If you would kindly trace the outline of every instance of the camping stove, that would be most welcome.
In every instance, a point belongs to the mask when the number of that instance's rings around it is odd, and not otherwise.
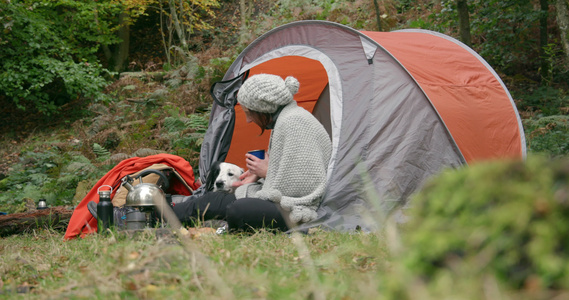
[[[150,173],[158,174],[163,180],[166,187],[168,186],[168,180],[161,172],[150,169],[139,174],[140,183],[134,186],[132,185],[133,179],[128,175],[123,178],[122,186],[124,186],[128,191],[125,205],[127,209],[126,216],[126,229],[135,230],[153,227],[156,223],[156,218],[159,214],[156,210],[156,205],[168,205],[168,198],[163,191],[158,185],[151,183],[142,183],[142,177]]]
[[[129,205],[125,214],[125,226],[127,230],[135,230],[147,228],[153,228],[159,225],[163,227],[165,223],[165,221],[159,210],[156,209],[156,206],[152,205],[136,206],[138,205]],[[172,207],[172,198],[170,194],[165,195],[167,205]]]
[[[126,230],[135,230],[140,229],[149,228],[153,227],[152,216],[154,212],[154,207],[152,206],[132,207],[131,205],[131,209],[127,210],[126,215]]]

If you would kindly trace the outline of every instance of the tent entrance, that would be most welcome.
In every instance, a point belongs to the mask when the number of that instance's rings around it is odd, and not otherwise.
[[[300,87],[298,92],[295,96],[298,105],[313,113],[325,127],[329,134],[331,134],[330,107],[329,100],[328,77],[325,69],[319,61],[301,56],[285,56],[272,59],[255,66],[249,69],[249,76],[262,73],[278,75],[284,79],[288,76],[292,76],[298,79],[300,83]],[[247,151],[257,149],[267,149],[270,135],[270,131],[260,136],[260,129],[254,123],[246,124],[246,117],[241,107],[238,103],[235,107],[235,127],[233,132],[232,141],[225,161],[232,163],[244,168],[244,156]]]

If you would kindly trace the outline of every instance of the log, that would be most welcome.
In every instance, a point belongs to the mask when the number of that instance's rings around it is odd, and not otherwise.
[[[73,211],[63,206],[58,206],[45,209],[28,211],[28,212],[4,215],[0,215],[0,237],[4,237],[15,234],[24,233],[30,233],[33,229],[44,228],[49,228],[57,230],[65,230],[72,215]]]

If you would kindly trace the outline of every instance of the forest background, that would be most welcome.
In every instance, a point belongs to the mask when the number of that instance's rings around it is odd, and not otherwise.
[[[34,206],[38,199],[45,198],[49,206],[75,206],[99,178],[124,158],[166,152],[184,157],[197,169],[198,155],[211,108],[210,85],[220,79],[238,54],[253,40],[272,28],[294,21],[315,19],[337,22],[357,29],[388,31],[407,28],[424,28],[453,36],[475,49],[498,73],[514,98],[523,122],[529,154],[528,163],[481,167],[441,176],[439,183],[428,187],[416,200],[426,219],[429,209],[419,203],[444,203],[452,197],[466,213],[473,193],[487,196],[467,219],[474,223],[481,214],[487,240],[478,231],[474,240],[462,241],[460,229],[441,240],[417,229],[414,251],[408,252],[400,264],[387,258],[390,251],[400,252],[396,242],[386,245],[384,237],[322,233],[309,238],[309,251],[316,253],[320,281],[306,279],[314,274],[302,244],[290,245],[287,238],[264,235],[251,242],[256,259],[239,250],[244,241],[233,238],[207,240],[200,246],[215,248],[213,262],[231,284],[229,294],[258,298],[300,297],[314,299],[334,295],[357,298],[349,284],[359,287],[360,296],[391,295],[392,299],[412,298],[426,289],[450,296],[448,286],[458,285],[474,299],[484,296],[491,299],[506,298],[485,271],[506,282],[507,290],[522,290],[539,299],[557,295],[562,299],[569,287],[565,248],[569,235],[557,228],[567,228],[567,194],[569,135],[569,12],[567,0],[491,0],[484,1],[360,0],[100,0],[96,1],[50,0],[36,1],[0,0],[0,99],[2,115],[0,119],[0,212],[11,213],[23,212]],[[29,261],[16,259],[13,264],[1,259],[0,295],[4,281],[19,287],[31,285],[60,296],[58,277],[78,266],[63,262],[62,256],[77,258],[82,266],[118,264],[128,268],[133,260],[142,266],[139,274],[122,271],[101,277],[100,282],[120,278],[118,285],[102,285],[110,292],[97,291],[101,297],[126,289],[126,296],[146,297],[157,290],[163,295],[171,295],[170,283],[195,285],[199,296],[228,296],[212,280],[205,289],[196,278],[217,278],[191,273],[181,276],[148,275],[147,270],[155,271],[152,257],[174,261],[187,257],[188,253],[166,258],[146,240],[123,244],[110,240],[96,239],[77,245],[83,252],[122,247],[125,255],[106,261],[84,262],[72,247],[59,245],[54,261],[31,267]],[[228,271],[221,261],[230,261],[230,252],[249,267],[263,265],[296,263],[285,278],[295,278],[289,286],[280,281],[239,291],[237,285],[249,286],[245,276]],[[557,218],[532,227],[533,217],[521,221],[507,214],[494,218],[479,212],[489,208],[484,202],[502,198],[524,200],[516,204],[516,218],[523,201],[537,219],[558,208]],[[51,231],[45,236],[34,232],[29,241],[25,236],[7,241],[0,249],[6,255],[9,249],[31,248],[38,255],[62,236]],[[88,287],[88,278],[78,283],[65,281],[65,295],[76,295],[76,286]],[[457,273],[477,278],[476,284],[455,282]],[[492,211],[512,212],[506,199],[501,207],[494,202]],[[547,177],[552,176],[556,190],[544,192]],[[416,279],[437,278],[427,287],[416,283]],[[469,178],[481,184],[472,186],[461,184]],[[261,283],[267,273],[260,272],[253,277]],[[308,285],[306,292],[294,289],[293,285]],[[439,212],[441,223],[453,219]],[[393,281],[378,279],[381,274],[389,274]],[[471,263],[463,265],[456,263],[459,256]],[[526,194],[517,198],[510,196],[519,190]],[[81,276],[93,275],[80,266]],[[147,249],[149,257],[133,247]],[[337,273],[346,268],[358,273]],[[408,264],[414,276],[404,273]],[[331,289],[321,289],[328,279]],[[504,239],[503,230],[508,230],[510,239]],[[460,239],[462,249],[454,249]],[[268,244],[271,255],[263,251]],[[478,264],[489,269],[475,269]]]

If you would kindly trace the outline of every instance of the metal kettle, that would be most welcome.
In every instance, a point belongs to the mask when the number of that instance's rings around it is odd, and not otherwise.
[[[166,176],[160,171],[152,169],[148,169],[141,172],[136,178],[140,179],[140,183],[134,186],[132,184],[133,178],[127,175],[123,179],[121,185],[125,187],[128,191],[125,206],[141,207],[154,206],[159,203],[163,203],[167,200],[163,189],[165,190],[169,187],[169,182]],[[150,173],[154,173],[160,176],[163,184],[161,189],[158,185],[152,183],[143,183],[142,178]]]

